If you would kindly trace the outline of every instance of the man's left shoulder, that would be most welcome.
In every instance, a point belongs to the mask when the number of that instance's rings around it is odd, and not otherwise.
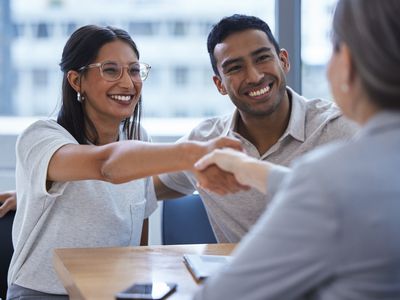
[[[359,129],[359,126],[353,121],[349,119],[344,116],[339,108],[334,102],[322,99],[312,99],[306,101],[306,121],[308,125],[316,129],[322,130],[328,133],[332,137],[337,137],[348,138],[354,136]]]

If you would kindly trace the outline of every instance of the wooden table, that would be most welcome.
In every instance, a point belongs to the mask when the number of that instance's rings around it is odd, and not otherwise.
[[[70,295],[70,299],[85,299],[108,300],[115,299],[115,294],[136,282],[164,281],[178,284],[177,291],[168,298],[168,300],[179,299],[190,299],[199,286],[183,262],[182,255],[187,253],[198,254],[230,255],[236,244],[200,244],[198,245],[185,245],[163,246],[105,248],[61,249],[55,249],[54,260],[55,269],[62,283]]]

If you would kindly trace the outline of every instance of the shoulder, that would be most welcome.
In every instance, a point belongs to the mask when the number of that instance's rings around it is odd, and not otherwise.
[[[75,141],[75,140],[71,134],[54,120],[52,119],[45,120],[39,120],[35,122],[30,125],[22,132],[18,138],[17,142],[22,139],[31,138],[37,139],[44,138],[51,138],[55,136],[63,136],[71,139]]]
[[[325,181],[330,186],[338,182],[341,178],[347,174],[346,170],[349,168],[353,168],[352,162],[358,162],[359,160],[358,155],[360,147],[359,142],[350,141],[336,141],[318,147],[318,148],[307,153],[293,162],[292,167],[294,171],[301,173],[307,170],[314,174],[307,174],[313,178],[319,178],[320,181]]]
[[[227,132],[227,129],[230,125],[232,115],[222,115],[224,116],[219,116],[206,119],[201,122],[194,128],[191,131],[188,135],[184,137],[184,139],[191,140],[195,140],[204,141],[220,136],[225,132]]]
[[[321,99],[312,99],[308,100],[301,96],[306,112],[306,127],[311,129],[312,131],[317,130],[323,132],[328,138],[328,140],[339,138],[347,139],[353,137],[359,130],[359,126],[354,122],[344,116],[338,106],[332,101]]]

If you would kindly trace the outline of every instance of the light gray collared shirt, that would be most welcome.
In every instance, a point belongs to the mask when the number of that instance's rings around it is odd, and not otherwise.
[[[230,115],[211,118],[202,122],[187,135],[182,138],[177,142],[191,140],[206,141],[219,136],[229,136],[239,138],[248,154],[256,158],[288,167],[292,160],[319,145],[338,139],[348,139],[354,135],[358,128],[354,123],[342,117],[340,111],[333,102],[318,99],[308,100],[288,88],[288,93],[291,100],[291,112],[288,127],[277,143],[265,153],[260,154],[253,144],[236,132],[236,126],[239,115],[237,111]],[[198,191],[205,205],[210,222],[218,242],[238,242],[250,229],[265,209],[270,199],[254,189],[225,196],[221,196],[202,189]],[[160,175],[160,178],[165,185],[172,189],[184,194],[192,194],[196,189],[196,179],[191,172],[179,172]],[[265,128],[265,135],[268,136],[268,128]]]

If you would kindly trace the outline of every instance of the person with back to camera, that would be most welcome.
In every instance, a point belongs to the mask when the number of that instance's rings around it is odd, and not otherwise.
[[[361,125],[362,129],[356,139],[350,142],[335,143],[311,152],[296,162],[291,170],[270,163],[258,161],[242,153],[226,150],[212,152],[196,164],[200,170],[214,163],[226,171],[232,172],[238,181],[274,195],[269,209],[235,250],[233,262],[216,276],[207,280],[194,299],[321,299],[400,300],[400,182],[398,174],[400,167],[400,51],[400,18],[400,0],[339,0],[334,14],[333,27],[333,51],[327,73],[334,98],[344,114]],[[204,179],[201,183],[205,188],[212,186]]]
[[[18,197],[18,205],[13,228],[13,239],[14,251],[8,275],[8,299],[69,299],[57,278],[52,263],[53,248],[125,246],[139,245],[143,222],[156,208],[156,200],[150,176],[159,172],[178,171],[184,169],[193,169],[193,163],[202,156],[216,147],[234,147],[241,150],[240,142],[226,138],[216,139],[205,143],[191,142],[180,144],[152,144],[140,124],[142,82],[146,79],[150,66],[139,61],[139,53],[135,44],[126,31],[117,28],[90,25],[79,28],[71,35],[64,48],[60,65],[63,73],[62,104],[57,120],[43,120],[35,122],[18,137],[16,148],[16,182]]]

